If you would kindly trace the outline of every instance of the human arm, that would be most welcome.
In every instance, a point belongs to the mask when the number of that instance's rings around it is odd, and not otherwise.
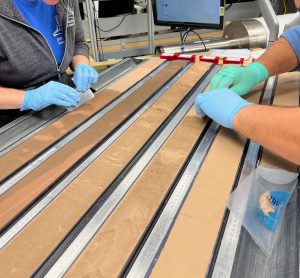
[[[294,70],[298,64],[298,60],[294,50],[288,40],[282,37],[270,46],[265,53],[261,55],[257,61],[263,65],[268,70],[269,76],[274,76],[286,72]]]
[[[281,156],[297,165],[300,165],[300,108],[290,108],[274,107],[258,105],[250,105],[240,110],[233,119],[233,128],[246,137],[271,150]]]
[[[261,82],[267,79],[268,77],[293,70],[297,67],[300,54],[300,50],[297,50],[298,46],[296,46],[294,37],[298,37],[291,31],[287,32],[277,41],[268,48],[263,55],[261,55],[257,61],[245,67],[233,66],[228,66],[219,71],[213,78],[210,85],[211,90],[225,88],[230,88],[238,94],[243,95],[249,92],[254,87]],[[300,29],[299,31],[299,41],[300,39]]]
[[[21,106],[24,100],[25,95],[25,91],[7,88],[2,88],[4,87],[0,88],[0,109],[19,109]]]
[[[299,124],[300,118],[300,108],[288,108],[272,107],[260,105],[255,105],[246,101],[229,89],[219,89],[198,96],[195,102],[196,109],[200,117],[206,115],[225,127],[233,128],[246,137],[256,142],[298,165],[300,165],[300,128]]]
[[[88,65],[88,66],[90,65],[90,61],[89,60],[86,56],[82,55],[76,55],[72,57],[71,67],[74,71],[76,69],[77,65],[82,64]]]
[[[6,88],[0,88],[0,109],[17,109],[26,110],[30,109],[35,110],[40,110],[48,106],[53,104],[68,107],[76,106],[80,102],[80,97],[78,92],[72,88],[68,86],[54,81],[51,81],[46,84],[35,89],[29,90],[21,90]]]

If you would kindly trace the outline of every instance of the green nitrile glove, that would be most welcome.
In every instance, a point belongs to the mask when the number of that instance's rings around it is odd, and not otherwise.
[[[243,95],[247,93],[254,87],[261,82],[266,80],[268,77],[268,71],[265,66],[258,62],[254,62],[246,67],[234,66],[229,66],[225,67],[216,74],[213,78],[210,84],[210,90],[220,89],[225,88],[229,88],[239,95]]]

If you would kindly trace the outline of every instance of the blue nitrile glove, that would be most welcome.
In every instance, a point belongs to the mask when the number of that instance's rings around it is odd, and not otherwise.
[[[224,89],[214,90],[209,92],[198,95],[195,101],[195,105],[197,113],[202,117],[206,115],[218,123],[228,128],[233,128],[233,119],[236,114],[244,107],[253,104],[243,99],[231,90],[226,88]]]
[[[97,83],[99,76],[98,72],[92,67],[86,64],[78,64],[76,67],[74,74],[74,82],[76,86],[76,89],[80,92],[84,92],[89,89],[92,85],[93,84]]]
[[[261,82],[267,79],[269,74],[265,66],[258,62],[254,62],[246,67],[234,66],[229,66],[225,67],[218,72],[212,79],[210,85],[210,89],[212,90],[224,88],[229,88],[239,95],[243,95],[247,93],[254,87]]]
[[[24,100],[20,110],[22,111],[30,109],[35,110],[40,110],[48,106],[53,104],[68,107],[76,106],[80,100],[80,93],[74,89],[68,86],[58,82],[51,81],[46,84],[42,86],[35,89],[26,91]]]

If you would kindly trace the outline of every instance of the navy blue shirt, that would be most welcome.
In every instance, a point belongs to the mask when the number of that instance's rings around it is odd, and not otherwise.
[[[47,4],[42,0],[13,0],[14,5],[23,17],[28,24],[33,28],[39,31],[44,37],[48,43],[50,47],[58,65],[61,63],[64,55],[65,48],[65,44],[64,35],[59,23],[56,11],[56,6]]]
[[[283,36],[289,43],[293,49],[298,59],[299,62],[300,60],[300,25],[298,25],[296,26],[291,28],[282,34],[282,38]],[[297,70],[299,70],[298,67]]]

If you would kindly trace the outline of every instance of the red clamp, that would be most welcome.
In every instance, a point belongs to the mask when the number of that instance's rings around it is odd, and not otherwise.
[[[184,60],[189,61],[193,63],[197,62],[196,61],[196,55],[180,54],[177,56],[178,61],[179,60]]]
[[[178,55],[180,54],[176,53],[171,54],[170,52],[170,54],[166,53],[160,53],[160,57],[161,59],[165,59],[169,61],[171,61],[176,60]]]
[[[221,60],[219,56],[200,56],[199,59],[200,61],[205,62],[209,62],[214,64],[218,64],[222,61]]]
[[[243,65],[244,61],[244,58],[236,58],[224,57],[223,60],[223,64],[236,64]]]

